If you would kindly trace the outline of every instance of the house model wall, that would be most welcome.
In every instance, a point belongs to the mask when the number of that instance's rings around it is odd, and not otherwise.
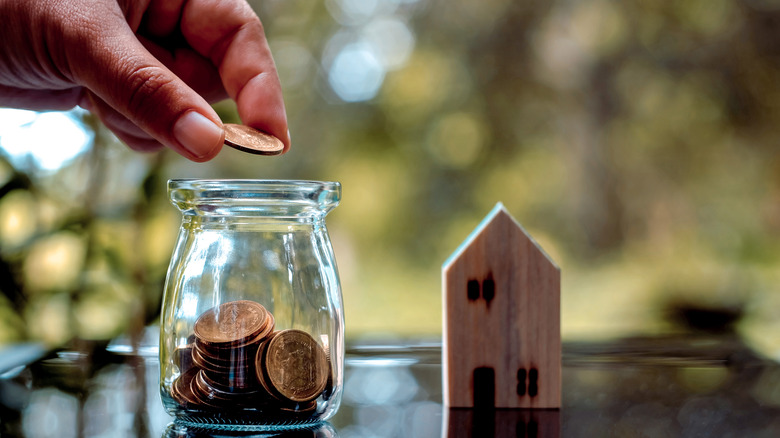
[[[559,408],[561,396],[560,287],[560,269],[499,203],[443,266],[443,374],[444,404],[450,407]]]

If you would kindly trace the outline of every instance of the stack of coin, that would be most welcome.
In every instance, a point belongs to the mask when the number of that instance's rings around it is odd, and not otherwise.
[[[275,322],[272,314],[260,304],[252,301],[241,300],[225,303],[203,313],[195,323],[193,342],[176,350],[174,359],[182,372],[171,386],[171,395],[184,409],[216,409],[247,408],[285,415],[303,417],[310,415],[316,408],[316,400],[325,390],[332,372],[326,351],[306,332],[293,329],[274,332]]]
[[[254,359],[260,343],[273,332],[275,323],[272,315],[261,304],[251,301],[241,300],[222,304],[203,313],[195,323],[194,331],[195,339],[192,351],[192,364],[200,370],[191,377],[190,385],[192,394],[202,405],[217,408],[225,406],[252,405],[260,395],[260,388],[254,376]]]

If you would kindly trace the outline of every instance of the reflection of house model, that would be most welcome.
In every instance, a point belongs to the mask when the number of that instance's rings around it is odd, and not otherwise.
[[[561,396],[560,289],[560,270],[535,242],[499,203],[443,266],[443,317],[444,321],[443,368],[444,403],[450,407],[544,408],[559,408]]]

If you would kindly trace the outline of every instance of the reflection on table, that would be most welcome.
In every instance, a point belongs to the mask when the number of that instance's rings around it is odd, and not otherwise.
[[[544,409],[535,410],[525,409],[447,409],[446,414],[446,438],[492,437],[560,438],[560,410]]]
[[[444,410],[441,404],[441,352],[439,344],[353,346],[348,350],[343,404],[338,414],[327,423],[311,429],[245,435],[189,429],[175,424],[162,408],[158,391],[158,362],[151,348],[134,355],[118,344],[107,349],[86,345],[78,351],[61,351],[48,354],[33,346],[0,351],[0,437],[212,437],[247,436],[368,438],[373,437],[489,437],[698,436],[780,436],[780,365],[756,356],[735,337],[691,336],[674,338],[643,338],[603,343],[564,344],[563,407],[560,411],[466,410]]]
[[[225,438],[242,437],[247,438],[251,437],[274,438],[337,438],[339,435],[329,423],[325,422],[315,426],[297,429],[265,432],[242,432],[212,431],[184,426],[175,422],[168,425],[163,433],[162,438]]]

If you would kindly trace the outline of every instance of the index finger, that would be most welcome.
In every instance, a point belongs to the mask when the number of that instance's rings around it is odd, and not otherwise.
[[[291,147],[281,86],[274,62],[260,20],[245,0],[190,0],[183,3],[180,22],[181,33],[192,48],[212,61],[218,70],[225,89],[230,97],[235,101],[243,123],[275,136],[285,144],[285,152]]]

